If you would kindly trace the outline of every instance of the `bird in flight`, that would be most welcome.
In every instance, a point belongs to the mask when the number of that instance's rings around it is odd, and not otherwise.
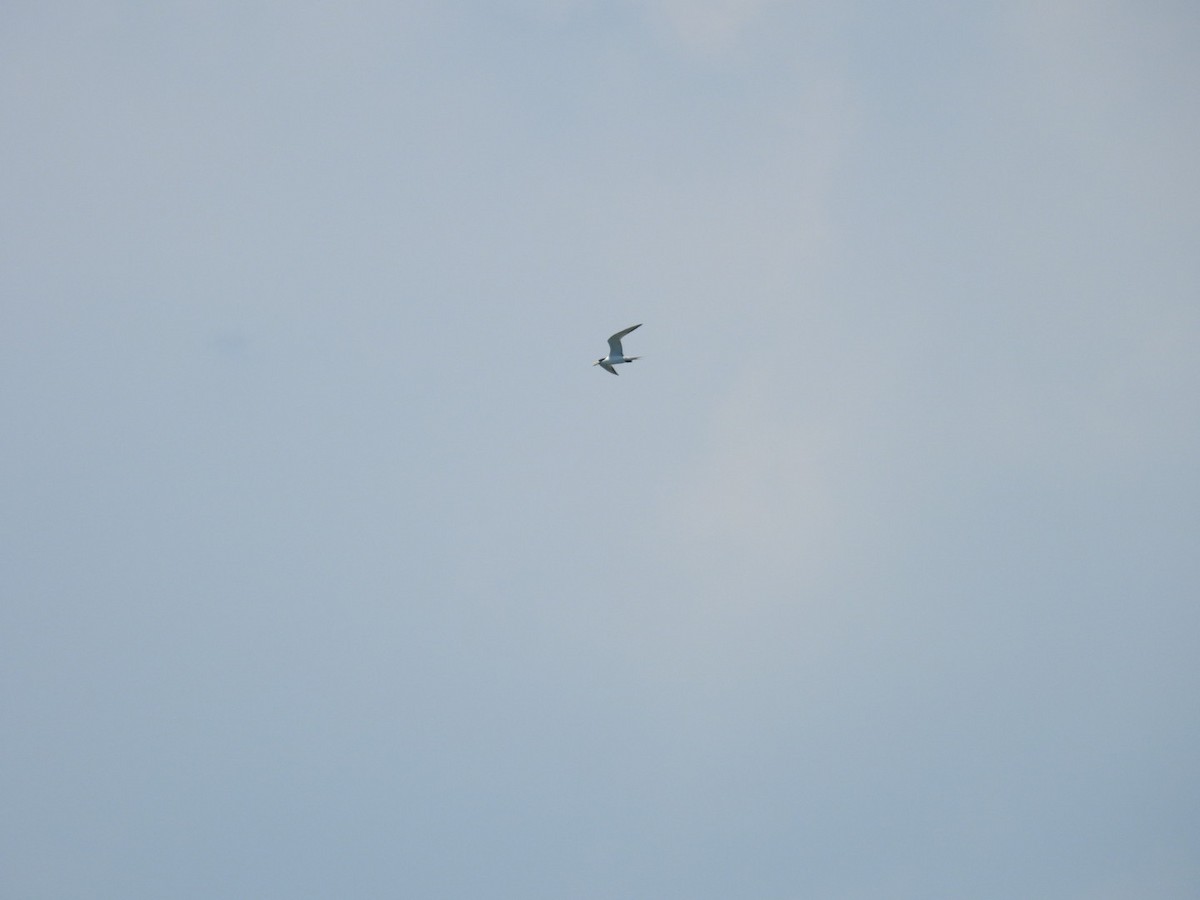
[[[618,364],[629,363],[641,357],[625,357],[620,340],[641,326],[641,322],[614,334],[608,339],[609,351],[608,357],[597,360],[593,365],[598,365],[614,375],[620,374],[613,367]]]

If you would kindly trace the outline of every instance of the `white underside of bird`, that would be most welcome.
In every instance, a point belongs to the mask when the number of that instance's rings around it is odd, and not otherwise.
[[[631,362],[641,357],[625,357],[620,340],[642,325],[639,323],[616,333],[608,339],[609,351],[608,357],[597,360],[593,365],[598,365],[614,375],[618,374],[615,369],[615,365]]]

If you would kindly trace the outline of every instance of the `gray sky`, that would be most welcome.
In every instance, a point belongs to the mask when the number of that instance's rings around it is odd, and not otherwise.
[[[243,3],[8,3],[0,17],[0,459],[5,477],[0,513],[0,888],[11,898],[1088,898],[1193,898],[1200,894],[1200,466],[1200,55],[1200,15],[1186,2],[847,3],[752,0]],[[609,333],[640,321],[619,380],[591,366]]]

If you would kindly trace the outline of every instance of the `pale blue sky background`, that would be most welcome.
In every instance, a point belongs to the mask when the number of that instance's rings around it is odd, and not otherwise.
[[[1029,898],[1127,900],[1200,896],[1200,167],[1200,14],[1191,2],[886,3],[765,0],[493,0],[482,2],[17,3],[0,12],[0,465],[0,893],[11,898]],[[645,358],[615,378],[591,366],[611,332],[638,322],[627,349]]]

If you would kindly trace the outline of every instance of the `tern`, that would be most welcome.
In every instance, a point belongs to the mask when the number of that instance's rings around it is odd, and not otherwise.
[[[593,365],[598,365],[614,375],[619,375],[613,367],[618,364],[629,363],[641,357],[626,357],[623,352],[621,339],[641,326],[640,323],[613,334],[608,340],[609,355],[596,361]]]

